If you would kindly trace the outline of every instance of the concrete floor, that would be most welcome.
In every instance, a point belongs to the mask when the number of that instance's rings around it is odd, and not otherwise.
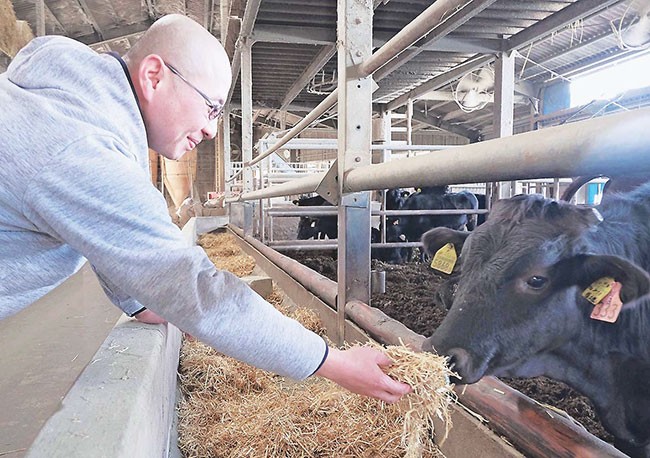
[[[0,458],[18,458],[23,456],[46,421],[59,407],[61,401],[86,365],[91,362],[92,358],[122,313],[112,305],[104,294],[92,270],[86,265],[66,282],[26,309],[0,323]]]

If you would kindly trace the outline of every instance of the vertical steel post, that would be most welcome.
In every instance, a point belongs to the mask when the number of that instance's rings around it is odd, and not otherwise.
[[[242,160],[245,165],[252,160],[253,141],[252,96],[252,42],[246,38],[241,48],[241,92],[242,124]],[[251,167],[245,167],[243,171],[243,192],[249,192],[254,189],[253,176],[253,171]],[[247,233],[252,233],[253,227],[243,229]]]
[[[413,144],[412,140],[412,136],[413,128],[412,130],[413,110],[413,99],[409,98],[407,103],[406,118],[406,141],[408,146]],[[413,154],[411,150],[407,150],[407,157],[409,157]]]
[[[495,138],[505,137],[513,135],[514,115],[514,87],[515,61],[514,52],[508,53],[503,52],[498,55],[495,64],[494,116],[494,134]],[[504,198],[510,197],[516,193],[516,182],[501,183],[499,197]]]
[[[223,190],[227,196],[233,185],[228,180],[232,174],[231,153],[230,121],[230,110],[229,106],[225,106],[222,116],[221,130],[223,149],[223,154],[222,158],[223,162],[224,185]]]
[[[338,235],[338,322],[336,338],[339,344],[345,340],[345,304],[352,300],[359,300],[367,304],[370,300],[370,193],[366,191],[349,194],[342,194],[346,171],[371,163],[371,115],[372,77],[358,77],[358,66],[371,56],[373,0],[338,0],[337,8],[338,86],[338,181],[341,198],[338,213],[339,230]]]

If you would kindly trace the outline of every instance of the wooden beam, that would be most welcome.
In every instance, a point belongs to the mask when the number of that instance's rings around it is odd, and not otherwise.
[[[105,40],[104,32],[97,22],[93,15],[91,10],[86,1],[87,0],[78,0],[80,6],[82,10],[91,24],[97,35],[100,41]]]
[[[45,36],[45,0],[35,0],[35,5],[36,27],[35,25],[36,32],[36,36]]]
[[[45,15],[46,23],[48,19],[55,24],[56,28],[57,27],[61,30],[60,34],[65,36],[69,35],[66,29],[54,14],[46,3],[43,1],[44,6],[45,10]],[[56,30],[55,26],[52,28]]]

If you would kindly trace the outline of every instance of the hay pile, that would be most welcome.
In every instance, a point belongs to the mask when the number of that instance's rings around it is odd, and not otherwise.
[[[255,262],[253,258],[242,251],[233,235],[225,232],[222,233],[201,235],[197,242],[206,252],[208,256],[218,269],[228,271],[239,277],[250,275],[255,267]]]
[[[15,14],[11,0],[0,0],[0,52],[5,54],[10,57],[13,58],[17,52],[33,38],[33,34],[27,22],[23,21],[18,21]]]
[[[355,457],[431,457],[442,456],[430,437],[434,418],[440,418],[449,426],[448,407],[455,397],[448,382],[449,372],[442,357],[428,353],[415,353],[402,346],[393,346],[383,349],[394,362],[387,374],[411,385],[415,390],[393,406],[347,392],[328,380],[316,377],[297,383],[252,367],[221,354],[197,341],[186,341],[181,351],[180,375],[183,398],[179,404],[179,447],[186,457]],[[289,312],[282,304],[283,293],[275,289],[268,301],[313,331],[323,333],[322,325],[314,312],[304,309]],[[227,243],[232,236],[220,233],[210,243],[202,242],[212,250],[230,251],[233,257],[240,255],[232,246],[217,247],[220,238]]]

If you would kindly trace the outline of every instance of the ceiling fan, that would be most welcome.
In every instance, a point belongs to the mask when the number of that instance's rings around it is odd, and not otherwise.
[[[646,48],[650,43],[650,0],[632,0],[621,17],[616,25],[616,21],[612,21],[611,25],[614,33],[619,38],[619,46],[623,49],[637,50]]]
[[[464,112],[471,112],[479,110],[485,107],[492,100],[494,89],[494,84],[495,78],[493,69],[488,65],[467,73],[461,77],[456,86],[452,91],[454,100]]]

